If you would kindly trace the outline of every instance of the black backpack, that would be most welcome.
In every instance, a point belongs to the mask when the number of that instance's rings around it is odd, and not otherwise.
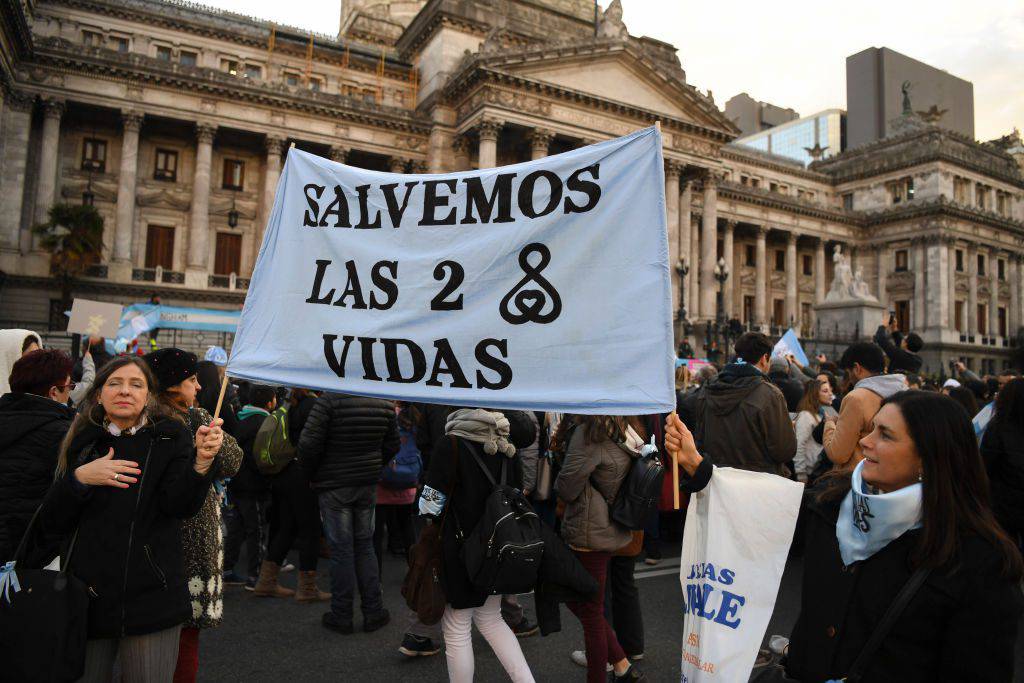
[[[657,506],[661,493],[664,469],[652,436],[651,443],[643,445],[640,454],[633,457],[632,464],[611,505],[610,516],[613,521],[630,531],[643,530],[649,513]]]
[[[535,586],[544,549],[539,519],[521,491],[506,484],[509,459],[501,454],[501,468],[500,483],[496,481],[478,454],[474,445],[466,442],[474,459],[492,485],[493,489],[474,529],[466,538],[462,550],[462,558],[471,582],[477,589],[492,594],[514,594],[530,592]]]

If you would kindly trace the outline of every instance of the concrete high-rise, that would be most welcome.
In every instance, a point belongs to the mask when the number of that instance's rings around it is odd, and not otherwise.
[[[847,145],[852,148],[886,137],[889,132],[890,121],[900,116],[904,106],[903,84],[909,83],[908,95],[912,109],[930,123],[974,138],[974,112],[972,83],[890,49],[871,47],[846,58],[847,111],[848,115]]]
[[[799,118],[799,114],[792,109],[780,107],[770,103],[758,101],[743,91],[726,102],[725,110],[726,117],[740,129],[742,136],[750,135],[782,124]]]

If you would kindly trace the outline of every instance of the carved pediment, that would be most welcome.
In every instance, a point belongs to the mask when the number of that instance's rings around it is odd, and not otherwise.
[[[88,187],[94,195],[95,201],[100,202],[110,202],[112,203],[117,201],[117,187],[116,183],[99,180],[95,180],[90,184],[85,180],[78,180],[72,179],[64,182],[61,187],[60,193],[62,198],[73,203],[81,202],[83,194]]]
[[[165,188],[158,189],[154,188],[138,188],[136,196],[136,201],[139,207],[150,207],[163,208],[184,211],[190,210],[191,202],[189,195],[182,191],[178,191]]]

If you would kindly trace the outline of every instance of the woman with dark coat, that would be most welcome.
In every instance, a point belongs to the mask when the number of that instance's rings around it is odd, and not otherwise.
[[[195,680],[199,664],[199,630],[218,627],[223,617],[223,545],[220,496],[216,488],[210,487],[199,513],[187,519],[182,524],[182,540],[192,613],[182,629],[175,683],[189,683]],[[198,394],[202,387],[197,378],[198,364],[196,354],[175,348],[164,348],[147,354],[144,358],[154,375],[160,388],[156,398],[164,413],[180,421],[194,436],[200,427],[209,427],[213,418],[207,410],[196,405]],[[217,454],[221,465],[218,478],[235,476],[241,464],[242,452],[233,436],[225,431],[222,447]]]
[[[865,457],[849,477],[824,479],[825,486],[811,502],[806,529],[805,565],[813,570],[804,573],[801,612],[791,636],[786,666],[789,677],[815,683],[845,677],[899,592],[919,568],[929,573],[862,672],[862,680],[876,682],[1007,682],[1013,678],[1015,640],[1024,602],[1021,593],[1022,559],[1015,545],[996,521],[989,505],[988,483],[972,427],[963,409],[947,397],[923,391],[904,391],[887,398],[873,420],[873,429],[860,441]],[[670,420],[667,448],[685,462],[701,462],[689,434],[676,420]]]
[[[37,350],[24,355],[14,363],[10,376],[11,392],[0,397],[0,561],[11,560],[31,517],[51,486],[60,445],[70,426],[75,413],[66,406],[73,384],[70,379],[72,361],[66,353],[58,350]]]
[[[442,622],[449,676],[451,683],[469,683],[473,680],[474,666],[471,631],[474,623],[492,648],[514,683],[530,683],[534,680],[515,635],[502,618],[500,611],[501,595],[489,595],[473,586],[460,555],[463,537],[472,532],[475,522],[481,515],[493,487],[469,449],[475,449],[495,480],[500,481],[502,466],[506,468],[506,483],[518,489],[522,484],[522,468],[516,450],[531,443],[537,435],[526,414],[510,412],[505,414],[479,409],[458,409],[449,415],[444,436],[435,444],[419,505],[420,513],[437,518],[448,508],[442,531],[442,578],[447,604]]]
[[[171,682],[176,667],[180,627],[192,614],[185,574],[180,521],[197,514],[221,465],[218,456],[224,438],[218,422],[199,429],[194,439],[179,421],[161,414],[154,398],[156,383],[146,363],[138,357],[122,357],[112,360],[99,373],[62,446],[57,465],[57,479],[42,506],[33,539],[59,536],[67,541],[77,532],[68,570],[87,584],[90,597],[84,681],[108,681],[119,658],[123,682]]]
[[[993,507],[997,520],[1020,546],[1024,533],[1024,378],[1017,378],[1006,383],[997,395],[993,417],[984,433],[981,443],[981,453],[991,486]]]

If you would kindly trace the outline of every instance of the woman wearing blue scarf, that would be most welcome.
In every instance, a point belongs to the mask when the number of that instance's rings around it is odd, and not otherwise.
[[[971,424],[962,408],[946,396],[918,391],[905,391],[887,398],[873,420],[873,430],[859,442],[866,456],[850,476],[837,476],[812,494],[807,523],[801,612],[792,634],[786,664],[786,674],[797,681],[856,680],[876,682],[1008,682],[1013,679],[1015,642],[1024,599],[1021,594],[1022,558],[1013,542],[995,520],[989,501],[989,485]],[[909,579],[920,569],[927,569],[926,577],[857,677],[847,678],[856,659]],[[670,420],[665,443],[688,472],[700,457],[688,448],[685,429]]]

